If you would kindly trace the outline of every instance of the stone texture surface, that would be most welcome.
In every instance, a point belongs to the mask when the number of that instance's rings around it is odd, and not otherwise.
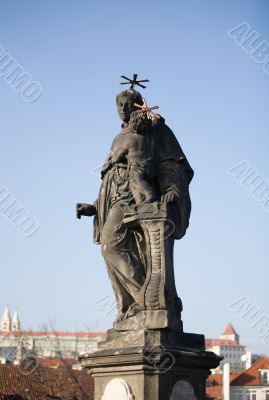
[[[182,321],[172,315],[166,310],[153,310],[151,311],[143,311],[139,312],[134,316],[122,321],[118,322],[114,322],[113,326],[114,330],[119,331],[130,331],[137,330],[142,328],[147,329],[158,329],[169,328],[175,331],[182,331]]]
[[[201,335],[186,334],[178,335],[172,332],[170,338],[167,330],[154,332],[148,331],[142,332],[135,338],[132,333],[121,333],[121,337],[117,338],[118,333],[114,333],[115,337],[111,339],[113,333],[108,333],[107,342],[101,343],[98,350],[81,358],[82,365],[90,370],[95,382],[95,400],[100,400],[105,392],[105,388],[112,379],[121,379],[127,383],[134,400],[175,400],[180,390],[184,399],[192,386],[194,397],[200,400],[204,400],[206,379],[210,372],[209,369],[217,367],[221,359],[213,353],[205,351],[201,339]],[[114,346],[121,343],[124,347],[109,348],[109,338]],[[185,343],[180,343],[184,336]],[[190,385],[182,384],[182,380]],[[189,349],[184,345],[189,344]],[[125,345],[129,340],[129,346]]]
[[[197,351],[199,352],[205,350],[205,344],[203,335],[188,333],[179,333],[166,329],[155,330],[147,329],[149,330],[143,329],[125,332],[118,332],[112,329],[107,332],[105,340],[98,343],[98,352],[95,351],[95,354],[99,354],[99,351],[111,349],[117,351],[123,349],[123,351],[129,349],[133,350],[142,348],[146,349],[161,346],[165,348],[189,351]]]
[[[171,400],[179,400],[177,399],[186,400],[193,400],[196,398],[195,395],[193,386],[188,381],[181,379],[177,381],[172,391]]]
[[[134,400],[134,397],[131,392],[129,385],[124,380],[115,378],[110,381],[109,381],[105,388],[104,393],[103,397],[102,395],[102,400]]]

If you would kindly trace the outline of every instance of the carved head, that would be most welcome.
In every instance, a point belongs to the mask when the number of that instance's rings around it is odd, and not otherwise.
[[[118,110],[119,115],[122,121],[128,123],[130,119],[131,113],[137,109],[138,108],[134,106],[134,103],[141,104],[142,106],[143,102],[142,97],[140,93],[137,91],[133,89],[130,89],[123,91],[117,95],[116,100],[116,102]]]
[[[152,122],[150,118],[149,120],[146,113],[139,110],[132,112],[130,118],[129,122],[129,126],[130,132],[134,133],[143,134],[147,132],[150,128],[152,126]]]

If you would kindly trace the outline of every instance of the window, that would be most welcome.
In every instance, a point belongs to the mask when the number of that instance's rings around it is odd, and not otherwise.
[[[265,400],[269,400],[269,391],[266,391],[265,398]]]
[[[256,391],[252,390],[248,390],[250,391],[247,391],[247,400],[257,400]]]
[[[261,371],[260,374],[261,385],[267,385],[269,384],[269,380],[268,378],[269,376],[268,371]]]
[[[232,400],[243,400],[243,392],[241,391],[236,391],[238,390],[234,391],[233,395]]]

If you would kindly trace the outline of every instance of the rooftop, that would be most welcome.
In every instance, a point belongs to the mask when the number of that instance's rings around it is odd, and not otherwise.
[[[103,332],[72,332],[62,331],[58,332],[38,331],[0,331],[0,336],[5,337],[14,336],[18,337],[25,336],[55,336],[79,338],[83,337],[88,338],[93,338],[102,337],[106,334]]]
[[[232,340],[222,339],[205,339],[205,343],[207,347],[217,346],[238,347],[245,347],[245,346]]]
[[[233,335],[231,334],[237,335],[237,333],[234,328],[232,324],[230,323],[229,323],[226,328],[222,334],[223,335]]]
[[[47,368],[39,365],[34,371],[29,374],[25,374],[18,366],[4,365],[0,365],[0,400],[7,399],[7,396],[13,396],[21,400],[48,400],[54,398],[74,398],[78,400],[93,400],[93,378],[88,374],[86,370],[80,371],[75,371],[70,368],[64,367],[55,369],[53,368]]]
[[[231,384],[234,386],[256,386],[260,385],[260,379],[259,370],[264,369],[269,369],[269,358],[265,357],[258,359],[249,369],[248,369],[239,375]]]

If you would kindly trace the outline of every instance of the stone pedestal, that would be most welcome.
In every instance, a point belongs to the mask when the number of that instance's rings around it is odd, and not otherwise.
[[[134,332],[108,332],[106,341],[100,343],[99,348],[95,353],[85,355],[81,358],[82,366],[89,369],[94,378],[95,388],[94,400],[175,400],[179,399],[186,400],[196,399],[205,400],[205,391],[206,379],[210,373],[210,369],[218,366],[221,358],[213,353],[204,350],[204,336],[184,333],[179,334],[166,330],[142,330]]]

